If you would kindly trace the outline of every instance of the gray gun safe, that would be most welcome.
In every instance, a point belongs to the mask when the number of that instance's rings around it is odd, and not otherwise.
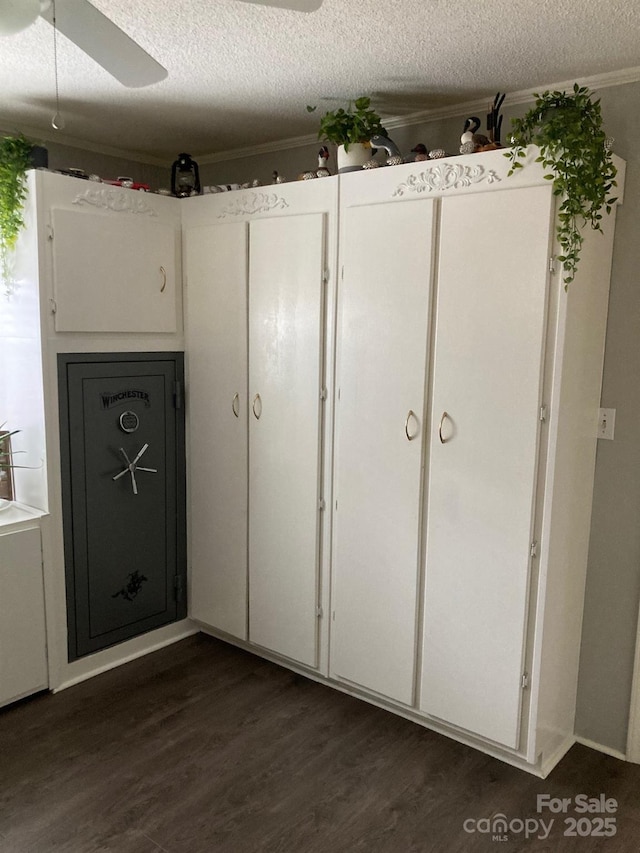
[[[58,355],[63,513],[68,624],[69,661],[141,634],[186,616],[186,527],[184,413],[182,405],[183,353],[164,352],[160,353],[100,353],[62,354]]]

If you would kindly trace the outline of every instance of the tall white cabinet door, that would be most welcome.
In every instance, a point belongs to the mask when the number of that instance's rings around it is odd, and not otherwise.
[[[247,639],[247,318],[248,228],[246,222],[189,228],[185,236],[187,277],[186,300],[189,448],[189,461],[191,601],[190,616],[238,638]]]
[[[325,229],[324,214],[308,214],[252,221],[250,231],[249,338],[250,442],[249,506],[250,510],[249,549],[250,580],[249,585],[250,641],[313,667],[317,665],[317,625],[319,537],[319,485],[321,438],[321,395],[323,363],[323,286]]]
[[[536,187],[445,198],[442,203],[429,481],[421,709],[450,723],[512,748],[518,747],[523,657],[538,446],[539,414],[552,204],[551,187]]]
[[[424,200],[353,207],[344,210],[344,270],[340,300],[335,482],[337,505],[334,530],[331,641],[331,674],[410,705],[413,701],[419,559],[423,428],[434,218],[434,201]]]

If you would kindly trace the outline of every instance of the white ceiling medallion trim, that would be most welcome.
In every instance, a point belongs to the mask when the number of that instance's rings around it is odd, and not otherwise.
[[[85,192],[80,194],[73,200],[73,204],[87,204],[116,212],[124,212],[147,215],[155,217],[159,214],[144,201],[144,194],[139,191],[117,189],[97,188],[88,188]]]
[[[424,171],[416,175],[412,175],[404,182],[398,185],[392,197],[402,196],[406,193],[420,193],[426,191],[442,191],[467,187],[473,184],[482,182],[493,183],[501,180],[493,170],[488,170],[480,165],[472,166],[456,164],[439,164],[428,168]]]
[[[284,209],[290,207],[285,199],[274,193],[252,193],[250,197],[241,200],[237,199],[222,210],[217,218],[222,219],[228,216],[251,215],[258,213],[263,213],[270,212],[277,209]]]

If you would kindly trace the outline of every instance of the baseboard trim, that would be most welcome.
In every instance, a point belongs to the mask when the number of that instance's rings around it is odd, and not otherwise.
[[[565,740],[554,750],[552,754],[541,761],[541,777],[546,778],[563,758],[576,742],[577,739],[572,735]]]
[[[187,619],[175,624],[176,629],[180,625],[178,630],[167,635],[166,629],[160,629],[164,634],[161,639],[154,641],[149,645],[128,650],[123,650],[121,656],[111,659],[70,677],[51,689],[53,693],[57,693],[100,674],[147,655],[195,634],[200,632],[199,627]],[[73,663],[68,666],[73,668]]]
[[[575,737],[575,742],[623,761],[627,761],[627,757],[625,753],[622,752],[598,743],[589,739],[578,736]]]

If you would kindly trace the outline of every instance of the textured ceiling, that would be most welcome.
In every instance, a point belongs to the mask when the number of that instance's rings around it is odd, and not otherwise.
[[[142,159],[173,160],[177,151],[187,150],[196,157],[315,133],[318,117],[306,113],[305,104],[319,104],[319,112],[366,93],[385,116],[399,115],[492,97],[496,91],[511,92],[640,66],[640,0],[491,0],[469,4],[444,0],[325,0],[319,11],[308,14],[230,0],[93,0],[94,4],[168,69],[167,79],[144,89],[126,89],[63,36],[58,38],[60,104],[67,126],[55,137],[61,142],[73,140],[133,153]],[[53,29],[40,18],[27,31],[0,39],[0,127],[10,132],[26,128],[46,139],[55,138],[50,123],[55,107]]]

